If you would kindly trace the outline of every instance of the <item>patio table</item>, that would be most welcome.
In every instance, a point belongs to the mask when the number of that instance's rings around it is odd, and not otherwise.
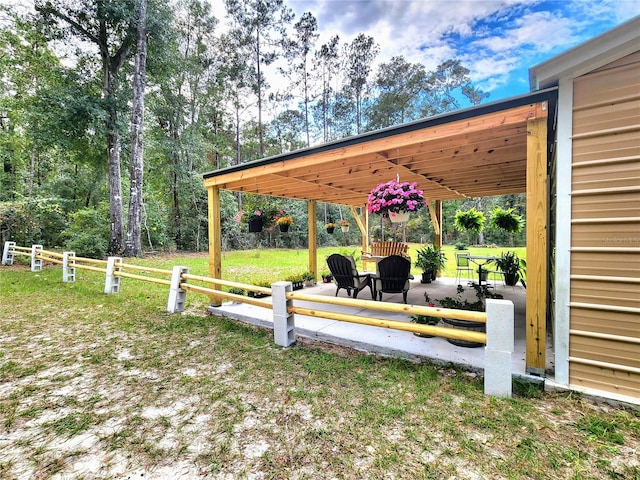
[[[483,256],[469,255],[467,258],[472,262],[478,266],[478,281],[479,285],[482,285],[482,278],[483,268],[486,264],[494,262],[499,258],[495,256]]]

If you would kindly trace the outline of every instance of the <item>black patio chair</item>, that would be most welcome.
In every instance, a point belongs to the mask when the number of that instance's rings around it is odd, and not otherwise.
[[[396,255],[392,255],[380,260],[377,264],[377,271],[374,290],[378,296],[378,300],[382,300],[382,293],[402,293],[404,303],[407,304],[407,295],[410,288],[410,279],[415,278],[410,274],[411,262],[408,258]]]
[[[354,259],[350,256],[346,256],[338,254],[332,254],[327,259],[327,263],[330,271],[333,277],[333,281],[337,287],[335,296],[337,296],[340,289],[346,289],[349,296],[353,296],[355,300],[359,292],[368,286],[370,289],[372,297],[375,300],[374,292],[371,281],[370,274],[361,274],[357,271]]]

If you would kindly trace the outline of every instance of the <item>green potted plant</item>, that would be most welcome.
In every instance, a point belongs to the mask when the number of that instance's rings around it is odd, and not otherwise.
[[[313,273],[309,271],[302,273],[302,277],[304,284],[304,286],[309,287],[314,285],[315,283],[315,277]]]
[[[416,267],[422,269],[422,276],[421,283],[429,283],[433,280],[435,280],[437,271],[445,267],[446,259],[446,255],[438,249],[431,245],[420,248],[417,252],[417,256],[415,264]]]
[[[292,288],[293,290],[297,290],[303,288],[304,284],[304,279],[302,274],[293,274],[284,279],[292,283]]]
[[[515,252],[508,251],[502,253],[500,257],[494,262],[498,269],[503,272],[506,285],[515,286],[519,280],[526,288],[526,284],[524,280],[526,265],[525,261],[519,258]]]
[[[474,284],[473,286],[477,300],[472,302],[463,297],[464,291],[464,287],[460,285],[457,286],[456,295],[453,297],[446,297],[436,301],[444,308],[460,310],[466,310],[482,312],[485,311],[485,298],[502,298],[502,296],[494,293],[485,285]],[[480,322],[451,318],[442,318],[443,322],[460,329],[473,331],[486,332],[486,324]],[[454,339],[447,339],[448,342],[454,345],[471,348],[484,346],[483,343]]]
[[[268,294],[259,292],[249,291],[248,294],[249,297],[257,298],[261,298],[269,296]],[[267,280],[262,280],[257,282],[256,281],[255,285],[261,287],[271,288],[271,282]]]

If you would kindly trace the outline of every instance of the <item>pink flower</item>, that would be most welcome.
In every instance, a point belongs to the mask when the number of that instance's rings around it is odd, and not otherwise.
[[[388,182],[380,184],[372,189],[368,197],[367,206],[369,213],[387,214],[404,212],[409,211],[414,211],[424,206],[424,202],[423,191],[417,188],[417,183],[399,182],[392,180]]]

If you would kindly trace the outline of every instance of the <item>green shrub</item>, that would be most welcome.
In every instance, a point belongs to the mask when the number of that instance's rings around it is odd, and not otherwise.
[[[110,234],[109,226],[108,205],[103,203],[99,205],[98,209],[91,209],[91,208],[80,210],[71,215],[70,227],[63,232],[66,239],[65,249],[75,252],[77,256],[101,259],[107,255],[109,234]]]
[[[0,230],[2,234],[1,241],[15,241],[18,246],[29,246],[33,244],[41,244],[47,248],[51,248],[62,245],[62,232],[67,226],[67,221],[61,204],[61,200],[56,198],[39,198],[19,201],[5,202],[0,202]]]

